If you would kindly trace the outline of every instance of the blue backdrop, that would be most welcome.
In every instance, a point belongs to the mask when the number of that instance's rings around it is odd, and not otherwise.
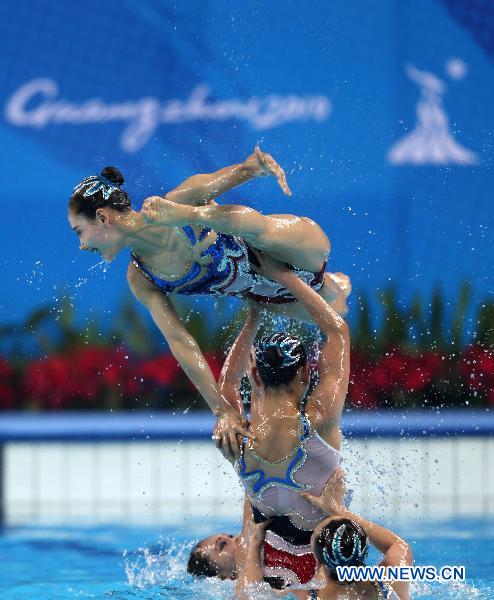
[[[127,256],[120,256],[106,273],[94,266],[95,256],[78,252],[78,242],[66,223],[67,200],[75,183],[111,163],[123,171],[136,208],[146,196],[166,191],[194,172],[206,172],[244,159],[258,142],[285,167],[294,196],[285,199],[272,179],[260,179],[229,195],[266,212],[291,212],[311,216],[325,228],[332,241],[331,269],[349,272],[357,289],[370,292],[395,280],[404,299],[421,289],[427,294],[439,282],[452,299],[463,279],[471,280],[477,300],[492,294],[492,235],[494,88],[494,5],[493,1],[419,0],[272,2],[130,0],[74,3],[28,0],[4,0],[0,5],[1,116],[2,280],[2,321],[17,321],[38,304],[58,298],[67,289],[83,315],[95,308],[101,314],[113,309],[124,293]]]

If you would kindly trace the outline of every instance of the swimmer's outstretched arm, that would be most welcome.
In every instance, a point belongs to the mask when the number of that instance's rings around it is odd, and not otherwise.
[[[225,454],[233,458],[239,454],[239,441],[237,436],[242,435],[250,438],[254,436],[245,430],[246,422],[241,413],[241,407],[233,407],[221,394],[216,381],[195,339],[190,334],[180,319],[169,299],[159,290],[142,277],[135,267],[130,263],[127,275],[129,285],[136,299],[147,307],[154,321],[166,339],[172,353],[189,378],[194,384],[218,419],[215,429],[215,434],[218,438],[218,443],[222,448]]]
[[[255,151],[242,163],[226,167],[210,174],[198,174],[190,177],[177,187],[166,194],[166,199],[179,204],[186,204],[196,206],[200,206],[228,191],[257,177],[272,175],[276,176],[280,185],[285,193],[291,194],[286,182],[284,171],[269,154],[261,152],[258,146]]]
[[[219,385],[220,391],[225,398],[235,406],[242,406],[239,389],[242,378],[248,369],[250,353],[262,318],[262,309],[257,303],[249,302],[249,312],[243,327],[230,349],[224,363],[219,380]]]
[[[271,521],[270,520],[256,524],[252,517],[246,522],[244,530],[245,558],[238,574],[236,588],[236,593],[235,597],[239,600],[247,600],[259,597],[259,591],[258,586],[263,583],[263,568],[261,556],[261,550],[263,546],[266,530]]]
[[[295,297],[304,307],[327,338],[321,348],[318,364],[319,380],[310,397],[310,406],[314,407],[318,423],[314,423],[320,435],[333,434],[338,429],[349,382],[350,362],[350,339],[348,325],[317,292],[297,277],[295,273],[284,265],[265,254],[261,256],[257,254],[261,267],[261,273],[268,277],[277,281],[292,293]]]

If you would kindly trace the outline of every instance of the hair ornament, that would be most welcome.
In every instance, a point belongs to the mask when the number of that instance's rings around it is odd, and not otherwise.
[[[263,338],[256,349],[256,362],[259,361],[266,363],[263,358],[265,354],[269,349],[274,348],[278,351],[282,360],[279,367],[288,367],[295,364],[300,361],[303,356],[302,354],[300,340],[293,336],[283,333],[276,333],[268,337]]]
[[[366,542],[362,548],[362,543],[359,535],[356,534],[352,536],[353,546],[351,553],[348,557],[343,554],[341,548],[341,541],[343,536],[347,529],[347,524],[343,523],[336,530],[333,535],[331,542],[331,547],[332,557],[327,547],[323,548],[322,552],[324,563],[332,570],[336,570],[336,567],[340,566],[360,564],[365,563],[368,551],[368,542]]]
[[[104,199],[107,201],[113,192],[120,189],[118,185],[101,175],[94,175],[85,178],[83,181],[74,188],[74,194],[86,188],[83,194],[86,197],[91,196],[101,190]]]

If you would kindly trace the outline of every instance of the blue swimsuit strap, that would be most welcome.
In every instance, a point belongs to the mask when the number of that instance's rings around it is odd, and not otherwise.
[[[193,247],[200,242],[212,231],[210,228],[206,227],[203,228],[198,237],[197,238],[193,228],[189,225],[179,228],[184,232]]]
[[[132,259],[136,267],[140,270],[154,283],[159,286],[159,284],[171,285],[175,288],[185,284],[199,275],[201,267],[197,261],[193,262],[188,272],[183,275],[184,276],[177,280],[167,280],[154,274],[137,255],[131,253]],[[185,235],[192,246],[194,246],[199,242],[200,242],[210,233],[211,229],[206,227],[204,227],[197,238],[196,235],[192,227],[188,225],[180,228]]]
[[[300,437],[300,442],[301,442],[308,438],[310,434],[310,422],[305,412],[305,410],[301,409],[300,412],[300,428],[301,432]]]
[[[191,226],[186,226],[179,228],[183,231],[190,242],[193,247],[197,242],[194,230]]]
[[[131,258],[133,263],[146,277],[159,287],[163,288],[164,285],[171,285],[175,288],[184,284],[198,276],[201,268],[198,262],[193,262],[188,272],[181,278],[177,280],[167,280],[153,273],[151,269],[145,265],[139,257],[133,253],[131,253]]]

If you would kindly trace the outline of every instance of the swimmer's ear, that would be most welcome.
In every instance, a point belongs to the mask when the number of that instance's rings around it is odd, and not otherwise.
[[[109,216],[109,212],[103,208],[98,208],[96,211],[95,216],[96,220],[104,224],[109,224],[110,220]]]

